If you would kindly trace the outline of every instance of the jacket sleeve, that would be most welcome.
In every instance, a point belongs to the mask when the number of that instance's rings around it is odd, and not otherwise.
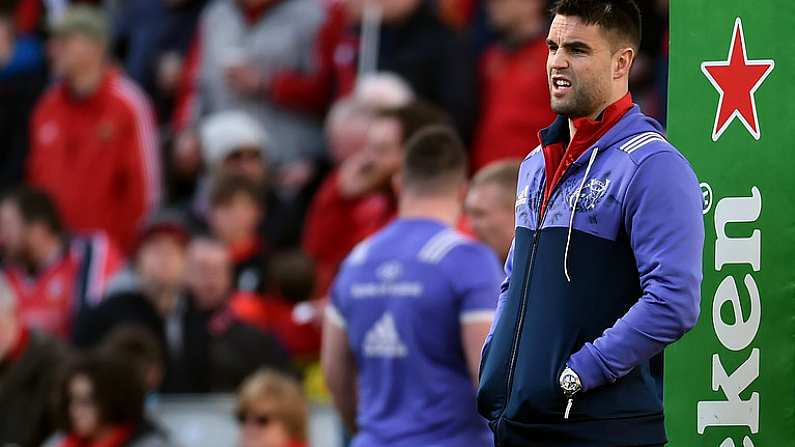
[[[335,70],[334,53],[347,27],[346,13],[341,2],[333,2],[326,9],[326,18],[318,31],[313,47],[313,69],[306,73],[296,70],[288,70],[277,72],[269,82],[268,91],[270,99],[286,107],[310,113],[323,113],[328,106],[333,94],[335,83]]]
[[[143,218],[158,206],[161,194],[161,175],[158,137],[153,112],[142,91],[135,95],[131,95],[129,125],[124,146],[119,148],[121,177],[125,179],[124,188],[119,190],[116,203],[118,206],[116,216],[116,224],[112,235],[123,250],[129,254],[134,244],[138,227]]]
[[[505,274],[505,278],[500,286],[500,291],[492,324],[484,343],[483,354],[486,350],[493,337],[494,330],[497,325],[504,307],[504,304],[507,299],[507,294],[509,287],[511,275],[514,252],[514,247],[515,239],[511,245],[507,259],[504,268]]]
[[[643,294],[624,316],[592,343],[586,343],[582,349],[571,356],[568,365],[580,376],[584,391],[614,382],[627,374],[635,367],[662,351],[667,345],[676,341],[695,325],[700,311],[700,285],[702,277],[702,258],[704,235],[701,195],[696,177],[686,160],[676,152],[659,152],[642,161],[628,187],[624,202],[624,223],[636,261]]]

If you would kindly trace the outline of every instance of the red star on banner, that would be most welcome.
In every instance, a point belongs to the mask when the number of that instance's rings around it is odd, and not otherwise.
[[[735,24],[727,61],[710,61],[701,63],[701,70],[720,94],[712,136],[712,141],[717,141],[735,118],[739,119],[754,138],[758,141],[761,136],[754,94],[774,68],[774,60],[748,60],[746,50],[744,35],[741,18],[737,17]]]

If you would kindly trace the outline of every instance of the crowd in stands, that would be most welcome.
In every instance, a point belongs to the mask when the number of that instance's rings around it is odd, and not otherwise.
[[[459,229],[484,243],[504,262],[511,242],[519,161],[537,145],[537,132],[552,121],[545,68],[548,0],[0,0],[0,401],[0,444],[97,447],[170,445],[167,435],[146,415],[146,400],[155,393],[240,392],[237,415],[243,446],[296,447],[306,443],[307,406],[300,382],[319,360],[322,314],[330,287],[344,259],[357,244],[389,223],[396,216],[400,186],[396,181],[410,137],[428,125],[452,126],[468,148],[471,180]],[[644,39],[632,96],[646,112],[664,120],[667,1],[644,2]]]

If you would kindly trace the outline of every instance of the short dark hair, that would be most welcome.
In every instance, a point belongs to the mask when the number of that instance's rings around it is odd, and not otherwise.
[[[262,206],[264,194],[263,187],[261,184],[247,177],[240,175],[222,175],[216,178],[210,196],[210,205],[215,206],[222,205],[230,202],[236,196],[241,193],[250,197],[258,206]]]
[[[298,248],[275,254],[268,264],[267,273],[267,281],[268,287],[283,298],[296,303],[310,300],[315,289],[315,265],[311,258]]]
[[[3,196],[2,201],[10,201],[16,205],[23,220],[26,224],[41,223],[48,227],[52,232],[59,235],[63,233],[64,229],[60,214],[54,202],[51,198],[49,194],[42,190],[36,188],[23,186],[8,193]]]
[[[124,325],[115,329],[106,337],[102,341],[98,349],[111,355],[122,356],[134,363],[136,368],[140,370],[143,380],[147,379],[145,375],[148,367],[155,366],[165,370],[165,359],[160,345],[154,333],[150,330],[142,326],[134,325]]]
[[[557,0],[552,9],[553,15],[573,16],[581,19],[587,25],[598,25],[607,31],[612,32],[628,41],[636,51],[639,49],[641,40],[641,15],[638,7],[634,0]]]
[[[376,118],[382,118],[393,119],[397,121],[401,130],[401,142],[404,146],[408,140],[420,130],[429,126],[451,125],[451,121],[448,115],[436,106],[421,100],[415,100],[403,106],[382,109],[376,113]]]
[[[97,351],[90,351],[76,358],[66,369],[60,380],[55,401],[55,411],[56,421],[61,431],[70,432],[72,428],[69,409],[70,403],[70,384],[75,377],[84,376],[90,381],[93,389],[93,399],[98,410],[101,424],[127,424],[136,426],[144,420],[144,403],[146,391],[143,379],[139,374],[129,374],[135,368],[129,361],[120,355]]]
[[[452,127],[435,125],[425,127],[414,134],[406,143],[406,154],[404,158],[402,173],[403,188],[408,189],[418,190],[426,193],[432,193],[466,178],[467,168],[467,158],[463,143]]]

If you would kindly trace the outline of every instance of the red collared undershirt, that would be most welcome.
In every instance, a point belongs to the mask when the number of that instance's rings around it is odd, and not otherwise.
[[[542,145],[545,163],[546,179],[543,200],[541,207],[542,215],[552,193],[569,166],[620,120],[623,116],[633,105],[631,94],[627,93],[624,97],[610,105],[601,113],[601,117],[595,120],[587,117],[575,118],[573,122],[576,132],[574,137],[566,148],[561,140],[547,146]]]

